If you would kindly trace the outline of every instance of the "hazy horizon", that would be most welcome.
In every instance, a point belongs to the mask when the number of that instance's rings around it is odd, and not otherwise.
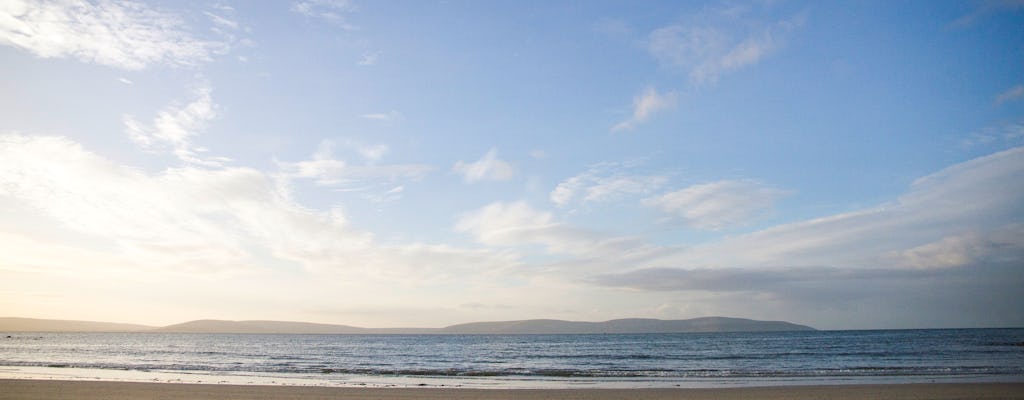
[[[1024,327],[1024,103],[1024,6],[1015,1],[941,2],[564,2],[295,0],[284,2],[203,1],[184,2],[16,0],[0,4],[0,262],[0,314],[13,317],[115,322],[162,326],[200,319],[297,321],[371,327],[442,327],[466,322],[542,319],[601,321],[623,318],[685,319],[710,316],[786,321],[822,329]]]

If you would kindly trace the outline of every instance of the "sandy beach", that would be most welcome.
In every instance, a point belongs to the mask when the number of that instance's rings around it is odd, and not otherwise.
[[[551,400],[592,399],[600,400],[629,399],[834,399],[1024,399],[1024,383],[983,383],[799,386],[743,388],[697,389],[548,389],[540,390],[516,389],[381,388],[356,388],[263,386],[149,383],[31,380],[0,380],[0,400],[15,399],[73,399],[77,400],[160,399],[256,399],[293,400],[338,399],[373,400],[402,399],[528,399]]]

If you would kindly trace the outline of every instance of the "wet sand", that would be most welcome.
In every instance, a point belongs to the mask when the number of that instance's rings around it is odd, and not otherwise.
[[[461,400],[478,399],[601,400],[626,399],[835,399],[1024,399],[1024,383],[961,383],[818,386],[792,386],[745,388],[685,389],[461,389],[435,388],[360,388],[224,385],[79,381],[34,380],[0,380],[0,400],[15,399],[73,399],[77,400],[160,399],[211,399],[218,400],[263,399],[298,400],[331,399],[381,400],[394,399],[444,399]]]

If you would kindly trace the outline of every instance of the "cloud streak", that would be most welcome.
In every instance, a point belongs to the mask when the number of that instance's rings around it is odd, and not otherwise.
[[[291,162],[277,162],[282,177],[289,179],[311,179],[319,186],[342,187],[357,187],[367,184],[374,186],[389,186],[393,190],[393,182],[405,180],[419,180],[434,170],[434,167],[423,164],[377,164],[390,149],[384,144],[362,145],[350,142],[346,146],[370,163],[364,164],[354,164],[338,158],[334,155],[335,143],[329,140],[324,140],[320,144],[310,160]],[[401,191],[390,194],[397,197]]]
[[[634,265],[638,268],[766,268],[782,266],[799,267],[869,268],[879,267],[916,269],[962,267],[986,258],[989,251],[1009,249],[1003,256],[1024,262],[1024,256],[1017,249],[1024,248],[1024,232],[1014,227],[1024,223],[1024,184],[1018,178],[1024,171],[1024,148],[1018,147],[955,165],[916,180],[906,192],[894,201],[865,209],[782,225],[662,255]]]
[[[127,1],[103,1],[97,3],[65,0],[47,1],[26,1],[14,0],[5,2],[0,8],[0,44],[22,49],[42,58],[74,58],[80,61],[129,70],[140,70],[155,64],[178,66],[194,66],[211,60],[213,55],[227,51],[227,44],[198,39],[193,36],[178,16],[156,10],[144,4]]]
[[[788,192],[751,181],[739,181],[727,180],[692,186],[644,200],[643,204],[657,209],[680,220],[686,225],[699,229],[717,230],[732,227],[745,225],[766,215],[777,200],[785,196]]]
[[[632,130],[637,126],[647,121],[655,113],[672,108],[676,103],[676,94],[671,92],[660,94],[653,88],[649,87],[640,94],[633,98],[633,111],[630,118],[618,123],[611,128],[611,132],[618,132]]]
[[[455,231],[472,234],[478,242],[493,246],[509,246],[542,245],[549,254],[566,254],[581,257],[601,257],[622,252],[634,246],[641,246],[636,238],[614,237],[574,227],[568,224],[556,221],[551,213],[536,210],[524,202],[501,203],[497,202],[461,216],[455,226]]]
[[[194,145],[193,140],[206,129],[208,125],[216,116],[216,106],[212,100],[212,90],[207,86],[201,86],[194,90],[194,101],[184,105],[171,105],[160,111],[151,124],[147,125],[139,122],[129,115],[122,117],[127,132],[130,138],[144,149],[156,151],[163,150],[168,150],[182,161],[191,164],[210,166],[221,166],[230,159],[222,157],[200,157],[199,153],[205,152],[205,149]]]
[[[696,84],[714,83],[723,75],[753,65],[782,48],[787,35],[804,23],[802,16],[766,24],[751,16],[749,11],[741,7],[728,9],[710,9],[681,22],[656,29],[648,35],[647,50],[656,59],[664,65],[685,70],[691,83]]]
[[[351,31],[359,29],[346,21],[346,15],[354,12],[357,8],[354,3],[348,0],[304,0],[295,2],[290,6],[292,11],[307,17],[321,19],[331,23],[345,30]]]
[[[512,164],[498,158],[496,149],[491,149],[480,159],[474,162],[457,161],[451,170],[463,176],[463,180],[467,183],[474,183],[482,181],[503,181],[511,179],[515,174],[515,170]]]
[[[1007,102],[1017,100],[1024,97],[1024,85],[1017,85],[1000,94],[995,98],[994,103],[997,106]]]
[[[561,208],[577,200],[584,202],[598,202],[611,201],[632,195],[640,195],[649,194],[666,184],[668,177],[661,175],[632,175],[624,172],[625,166],[621,164],[605,164],[594,165],[584,172],[560,182],[549,195],[550,201]]]

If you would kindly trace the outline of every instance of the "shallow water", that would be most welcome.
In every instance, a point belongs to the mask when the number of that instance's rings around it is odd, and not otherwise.
[[[579,385],[603,387],[732,386],[814,383],[850,383],[960,381],[1024,381],[1024,329],[959,329],[687,334],[602,335],[275,335],[124,333],[0,333],[0,377],[18,377],[121,380],[196,381],[222,383],[401,386],[568,387]]]

